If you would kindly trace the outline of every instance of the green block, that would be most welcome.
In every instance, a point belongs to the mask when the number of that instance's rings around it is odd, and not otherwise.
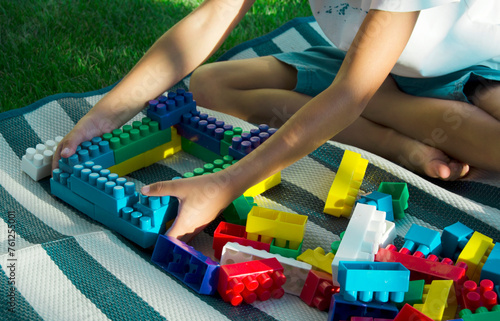
[[[494,305],[490,312],[489,310],[488,312],[487,308],[483,307],[479,307],[474,313],[470,310],[468,309],[464,309],[459,312],[459,316],[465,321],[485,321],[500,320],[500,305]]]
[[[332,242],[331,247],[331,252],[334,254],[338,253],[337,252],[343,237],[345,233],[345,231],[344,231],[339,234],[340,240]]]
[[[217,159],[221,159],[221,156],[193,142],[188,139],[181,137],[181,144],[182,150],[208,163],[214,162]]]
[[[223,212],[223,216],[226,221],[230,223],[245,226],[248,214],[252,207],[256,205],[253,201],[253,197],[246,197],[242,195],[232,202]]]
[[[234,132],[232,131],[225,131],[223,140],[221,140],[220,149],[220,155],[224,156],[229,154],[229,148],[232,144],[232,137],[234,136]]]
[[[303,241],[301,242],[297,250],[275,246],[275,239],[273,239],[271,244],[270,247],[270,253],[278,254],[285,257],[296,259],[301,253],[301,252]]]
[[[135,121],[130,125],[123,126],[122,129],[116,129],[111,133],[103,134],[103,139],[109,141],[110,146],[113,151],[115,159],[115,164],[121,163],[127,160],[171,141],[171,129],[160,130],[158,122],[153,121],[149,118],[145,117],[140,121]]]
[[[405,217],[404,211],[408,208],[409,191],[406,183],[400,182],[383,182],[379,185],[378,192],[379,192],[391,195],[392,197],[394,216],[395,219],[401,219]]]
[[[424,289],[425,281],[423,280],[415,280],[409,282],[409,287],[408,292],[405,293],[403,302],[397,304],[398,308],[402,308],[406,303],[413,306],[415,304],[421,304],[422,302],[422,298]]]

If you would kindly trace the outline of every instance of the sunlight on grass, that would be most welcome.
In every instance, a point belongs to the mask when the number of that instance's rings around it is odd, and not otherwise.
[[[123,77],[162,34],[201,3],[201,0],[117,0],[95,1],[35,0],[29,1],[0,1],[0,20],[2,24],[0,31],[0,111],[23,107],[47,96],[64,92],[86,92],[102,88],[114,83]],[[270,32],[294,17],[311,15],[307,1],[292,0],[288,1],[267,0],[257,0],[252,9],[231,34],[224,44],[209,61],[213,61],[235,45]]]

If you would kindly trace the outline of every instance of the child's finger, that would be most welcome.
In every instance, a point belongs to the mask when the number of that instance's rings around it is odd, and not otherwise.
[[[179,189],[175,188],[176,182],[174,181],[161,181],[163,182],[159,182],[144,186],[141,189],[141,193],[148,196],[164,196],[166,195],[178,197],[179,195],[178,190]]]

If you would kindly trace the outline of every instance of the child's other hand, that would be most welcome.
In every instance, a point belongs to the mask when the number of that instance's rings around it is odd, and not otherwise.
[[[179,201],[178,215],[171,228],[167,231],[166,235],[175,237],[185,242],[187,242],[218,216],[238,195],[234,195],[235,191],[225,176],[224,170],[213,174],[156,183],[146,186],[141,189],[142,193],[149,196],[162,196],[167,195],[177,197]]]
[[[52,169],[58,168],[58,162],[61,157],[67,158],[75,153],[77,147],[84,141],[88,141],[97,136],[100,136],[105,133],[110,132],[121,125],[110,117],[105,117],[102,113],[93,111],[92,110],[82,118],[64,138],[59,144],[53,158]]]

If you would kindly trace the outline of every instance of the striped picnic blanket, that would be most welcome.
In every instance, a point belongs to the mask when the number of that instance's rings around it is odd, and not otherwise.
[[[83,94],[61,94],[49,97],[24,108],[0,114],[0,218],[0,320],[276,320],[326,320],[328,314],[307,306],[300,298],[287,294],[283,298],[234,307],[222,301],[221,297],[199,295],[173,277],[150,262],[151,252],[142,249],[51,195],[48,178],[35,182],[21,171],[21,159],[26,149],[68,132],[74,125],[110,88]],[[396,245],[400,246],[405,234],[414,222],[438,231],[458,221],[498,241],[500,237],[500,205],[499,200],[500,176],[476,171],[466,180],[455,182],[443,182],[425,179],[377,156],[356,148],[329,142],[298,162],[283,170],[281,184],[254,199],[259,206],[308,215],[303,250],[320,246],[328,251],[332,242],[339,239],[339,234],[346,229],[349,220],[322,214],[324,204],[345,148],[361,153],[370,162],[360,192],[375,191],[381,182],[407,182],[410,196],[406,217],[396,222],[397,234]],[[221,59],[237,59],[254,57],[282,51],[302,51],[313,45],[329,44],[312,18],[300,18],[291,21],[270,34],[243,44],[226,53]],[[156,181],[169,179],[200,166],[203,162],[181,151],[172,157],[128,175],[139,187]],[[213,233],[218,222],[214,222],[190,243],[193,247],[210,256]],[[224,114],[208,112],[230,124],[249,130],[253,125]],[[188,78],[177,86],[188,86]],[[132,120],[142,118],[142,113]]]

